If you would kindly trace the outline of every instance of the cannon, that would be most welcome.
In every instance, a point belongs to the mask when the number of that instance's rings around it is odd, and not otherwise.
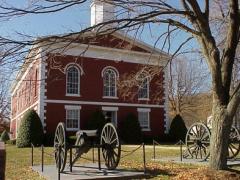
[[[209,157],[210,153],[210,147],[211,127],[211,122],[208,121],[207,125],[206,125],[202,123],[195,123],[191,125],[187,132],[185,139],[185,141],[187,153],[186,157],[190,155],[191,157],[196,159],[205,160]],[[238,130],[236,127],[232,126],[230,131],[228,149],[228,159],[232,159],[236,157],[238,154],[240,150],[240,135]]]
[[[103,128],[100,135],[97,130],[79,130],[76,134],[77,138],[74,145],[70,145],[67,141],[66,132],[65,126],[63,122],[60,122],[57,126],[55,133],[54,140],[54,147],[55,151],[54,151],[56,167],[59,168],[60,172],[63,172],[66,165],[68,152],[71,148],[73,150],[73,154],[70,154],[70,166],[73,166],[74,164],[83,154],[88,152],[93,146],[97,147],[101,149],[102,155],[106,165],[107,169],[113,170],[117,167],[120,160],[121,150],[121,145],[118,134],[115,127],[112,123],[106,123]]]

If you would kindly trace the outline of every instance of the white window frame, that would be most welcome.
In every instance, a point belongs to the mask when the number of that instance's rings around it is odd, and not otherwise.
[[[151,109],[149,108],[137,108],[138,114],[138,119],[140,126],[142,129],[142,131],[151,131],[150,126],[150,115]],[[140,113],[147,113],[148,115],[148,127],[146,128],[142,128],[141,123],[139,120],[139,117]]]
[[[103,69],[101,75],[102,73],[103,83],[103,97],[101,98],[110,99],[118,99],[117,94],[117,79],[119,78],[119,74],[116,68],[114,67],[108,66]],[[105,89],[104,84],[104,80],[105,72],[108,70],[112,70],[110,71],[114,72],[114,77],[115,75],[114,82],[115,80],[114,85],[115,85],[114,88],[114,94],[116,95],[112,96],[104,95],[104,87]]]
[[[115,112],[115,122],[114,122],[116,127],[117,127],[118,121],[117,117],[117,113],[119,109],[118,107],[111,107],[103,106],[102,109],[102,111],[110,111]]]
[[[75,131],[80,130],[80,114],[81,106],[71,105],[65,105],[65,111],[66,117],[65,121],[66,125],[66,130],[69,131]],[[78,110],[78,128],[68,128],[67,125],[67,111],[69,110]]]
[[[80,97],[80,79],[81,71],[78,66],[70,64],[71,65],[68,65],[65,71],[66,72],[66,96],[75,96]],[[78,90],[77,94],[68,93],[68,89],[67,88],[68,88],[67,83],[68,85],[68,70],[73,67],[76,68],[78,72]]]
[[[146,94],[147,92],[147,97],[139,97],[140,93],[139,95],[140,89],[142,89],[141,85],[142,87],[142,84],[139,85],[138,92],[138,100],[149,100],[149,92],[150,82],[149,77],[146,76],[143,78],[147,80],[147,90]]]

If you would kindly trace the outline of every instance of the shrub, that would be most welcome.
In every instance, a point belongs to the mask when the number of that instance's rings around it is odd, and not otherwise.
[[[10,139],[9,136],[8,132],[7,132],[5,129],[1,135],[0,140],[1,141],[5,142],[8,141]]]
[[[53,146],[54,142],[54,139],[55,133],[45,133],[44,135],[43,142],[44,146]]]
[[[128,114],[125,119],[122,120],[120,124],[119,131],[120,136],[124,143],[130,144],[134,144],[142,142],[142,133],[141,128],[139,122],[137,118],[134,114]]]
[[[18,134],[16,143],[17,145],[17,147],[30,147],[32,142],[33,146],[41,145],[43,140],[44,135],[43,130],[42,124],[40,119],[37,113],[33,110],[28,110],[24,115],[23,119],[21,121]]]
[[[87,129],[92,130],[97,129],[98,131],[99,134],[101,132],[103,127],[106,123],[106,120],[103,113],[100,111],[95,111],[91,116],[88,122],[87,123]]]
[[[186,129],[185,123],[181,116],[180,115],[176,115],[172,121],[170,127],[169,133],[170,137],[173,141],[178,141],[180,140],[185,141],[185,137],[187,132],[187,127]]]
[[[14,139],[6,141],[6,144],[15,145],[16,145],[16,139]]]

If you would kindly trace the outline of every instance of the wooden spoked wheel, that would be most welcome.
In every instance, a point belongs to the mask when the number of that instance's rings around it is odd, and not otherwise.
[[[60,122],[57,127],[55,131],[54,144],[55,153],[55,157],[56,167],[59,168],[59,162],[60,164],[60,172],[63,172],[66,164],[67,152],[66,135],[65,127],[64,123]],[[60,160],[59,157],[59,150],[60,152]]]
[[[228,158],[231,159],[237,156],[240,150],[240,136],[239,132],[236,127],[232,126],[231,130],[230,131],[229,139],[228,152]]]
[[[208,158],[210,153],[210,137],[211,135],[209,130],[207,126],[201,123],[194,123],[189,129],[186,135],[186,139],[185,140],[188,152],[193,157],[191,158],[201,159],[203,160]]]
[[[102,152],[106,167],[111,170],[116,169],[117,166],[120,160],[121,150],[121,146],[120,142],[116,129],[112,123],[107,123],[103,128],[101,134],[100,140],[100,144],[102,148]]]

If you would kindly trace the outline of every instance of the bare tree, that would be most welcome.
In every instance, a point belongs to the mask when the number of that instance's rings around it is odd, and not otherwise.
[[[0,73],[0,126],[4,126],[4,128],[7,128],[9,126],[10,114],[10,103],[8,98],[9,96],[9,79],[6,79],[5,74],[4,75],[2,70]]]
[[[208,91],[210,88],[208,81],[210,80],[209,77],[209,73],[201,62],[192,61],[187,59],[186,57],[181,57],[183,58],[179,58],[172,62],[172,65],[169,72],[170,79],[169,86],[169,99],[171,111],[172,116],[179,114],[183,116],[185,114],[191,114],[193,110],[194,111],[195,111],[194,106],[195,108],[199,106],[198,102],[196,100],[197,95],[198,95],[205,91]]]
[[[198,0],[181,0],[177,1],[155,0],[104,0],[108,3],[114,4],[118,7],[116,12],[117,16],[115,19],[104,22],[86,29],[81,32],[75,32],[70,35],[79,34],[94,29],[98,32],[110,33],[120,29],[133,30],[139,34],[145,28],[149,26],[149,24],[154,25],[159,28],[156,43],[162,38],[164,39],[162,48],[170,52],[170,50],[176,35],[180,31],[186,32],[186,38],[172,54],[176,56],[182,48],[188,42],[194,38],[197,42],[211,72],[213,101],[213,105],[212,109],[213,115],[213,121],[210,152],[211,153],[210,162],[210,167],[214,169],[227,169],[227,156],[228,138],[233,117],[240,101],[240,84],[236,85],[234,91],[230,91],[233,68],[235,60],[237,46],[239,42],[239,31],[240,21],[239,4],[238,0],[229,0],[226,5],[226,13],[222,21],[215,21],[216,24],[222,23],[226,25],[221,27],[226,29],[225,37],[221,47],[219,46],[218,35],[214,33],[217,27],[212,25],[213,21],[210,18],[210,14],[214,9],[211,1],[207,0],[202,1]],[[2,21],[13,17],[22,16],[28,14],[39,14],[50,13],[74,6],[80,5],[87,0],[76,0],[72,1],[64,0],[60,1],[56,0],[44,0],[42,1],[35,1],[28,7],[24,9],[18,8],[4,4],[0,6],[1,10],[0,17]],[[2,61],[10,60],[8,55],[17,57],[17,54],[24,51],[24,47],[28,45],[33,45],[41,41],[34,41],[26,35],[24,40],[14,40],[4,37],[0,37],[0,47],[4,46],[7,50],[3,56]],[[56,37],[66,42],[67,36]],[[161,27],[166,23],[166,31],[163,32]],[[118,25],[116,26],[108,26],[112,24]]]

